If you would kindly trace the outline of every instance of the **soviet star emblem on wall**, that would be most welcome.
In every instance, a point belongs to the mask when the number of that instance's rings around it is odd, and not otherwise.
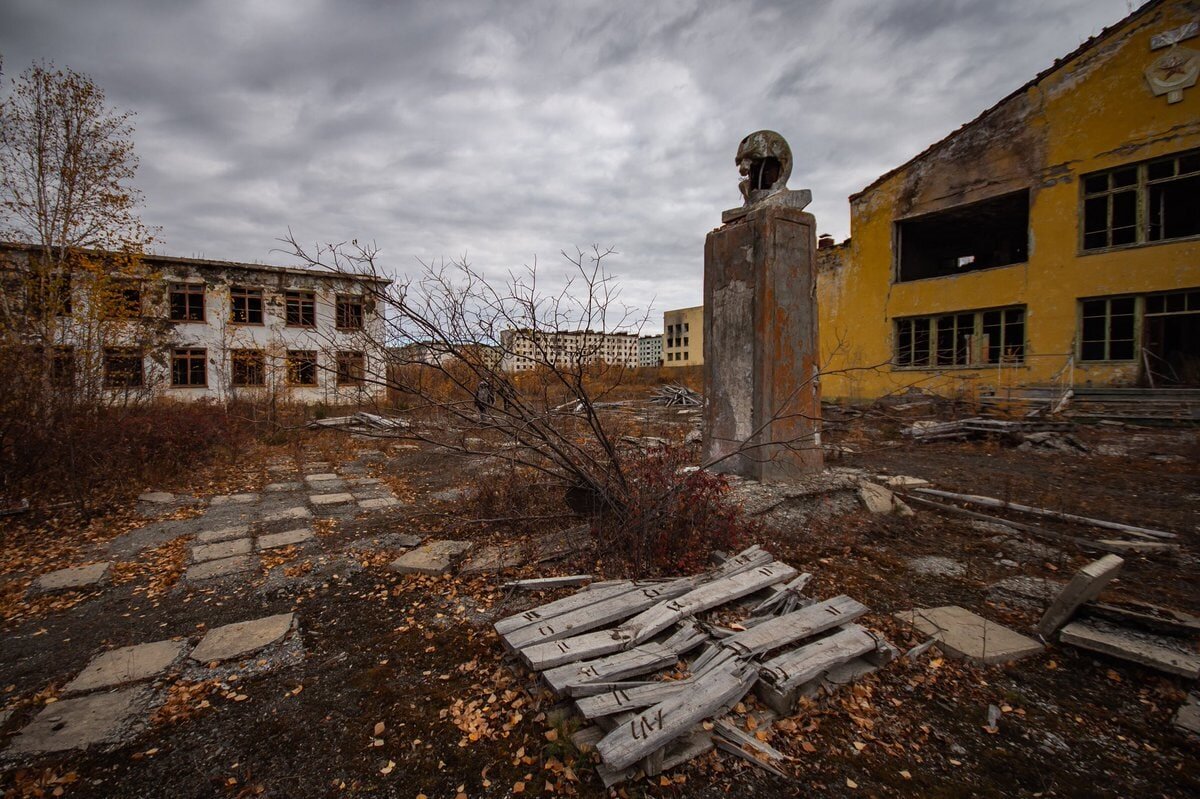
[[[1154,95],[1159,96],[1166,95],[1168,104],[1182,101],[1184,90],[1195,85],[1200,74],[1200,53],[1194,50],[1176,45],[1172,47],[1153,61],[1145,70],[1146,78]]]

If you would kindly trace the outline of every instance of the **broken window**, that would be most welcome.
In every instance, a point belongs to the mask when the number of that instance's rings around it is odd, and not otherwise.
[[[896,346],[895,365],[901,367],[936,367],[969,366],[993,363],[1023,363],[1025,350],[1024,307],[981,311],[961,312],[931,316],[896,319]]]
[[[336,327],[340,329],[363,329],[363,301],[361,297],[349,295],[337,295],[335,321]]]
[[[313,351],[287,350],[286,365],[288,384],[296,386],[317,386],[317,353]]]
[[[337,353],[337,366],[336,377],[338,385],[360,385],[364,382],[365,368],[365,354],[360,351],[343,351]]]
[[[35,316],[46,314],[57,316],[70,316],[72,312],[72,286],[70,274],[45,273],[34,275],[30,282],[26,296],[26,311]]]
[[[230,289],[231,301],[231,319],[232,323],[259,325],[263,324],[263,294],[260,288],[234,287]]]
[[[100,292],[101,300],[100,312],[102,317],[112,319],[133,319],[142,316],[142,288],[139,282],[131,280],[115,279],[110,284],[103,287]]]
[[[1084,300],[1081,304],[1080,361],[1134,360],[1136,348],[1136,296]]]
[[[141,350],[137,348],[121,347],[105,348],[103,367],[103,379],[105,387],[112,388],[126,388],[139,387],[144,384],[143,359]]]
[[[178,283],[171,285],[169,298],[170,306],[170,320],[175,321],[184,321],[205,322],[205,288],[203,284],[194,284]]]
[[[206,374],[206,350],[201,348],[174,348],[172,357],[171,385],[175,387],[201,387],[207,385]]]
[[[250,349],[233,349],[231,353],[231,384],[236,387],[256,387],[265,385],[265,358],[262,350]]]
[[[1149,215],[1147,237],[1150,242],[1200,235],[1200,152],[1154,162],[1147,165],[1148,211]]]
[[[285,292],[286,306],[286,325],[291,326],[315,327],[315,293],[310,291],[290,290]]]
[[[1090,249],[1134,243],[1137,239],[1137,167],[1129,167],[1084,177],[1084,249]]]
[[[1029,198],[1028,190],[1014,193],[897,222],[898,278],[900,282],[929,278],[951,276],[971,271],[1025,262],[1028,256]]]

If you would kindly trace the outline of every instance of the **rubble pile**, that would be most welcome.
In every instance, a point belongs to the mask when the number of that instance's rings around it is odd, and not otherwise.
[[[703,396],[685,386],[676,384],[669,384],[655,388],[650,403],[671,407],[683,406],[692,407],[699,407],[703,405]]]
[[[376,436],[392,434],[396,434],[409,428],[409,423],[401,419],[363,412],[359,412],[349,416],[331,417],[310,420],[306,425],[310,428],[332,428],[354,433],[360,433]]]
[[[591,723],[572,737],[578,747],[595,749],[601,757],[600,775],[608,787],[643,773],[650,777],[718,746],[749,758],[761,749],[721,718],[751,690],[775,713],[791,715],[799,699],[844,684],[891,661],[898,652],[879,636],[854,622],[869,609],[845,594],[820,602],[801,593],[811,578],[754,545],[708,572],[666,581],[644,582],[621,580],[596,583],[570,596],[498,621],[495,626],[503,641],[559,695],[572,700],[581,717]]]

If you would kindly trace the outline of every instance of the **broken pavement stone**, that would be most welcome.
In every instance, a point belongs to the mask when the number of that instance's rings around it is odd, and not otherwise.
[[[357,504],[361,509],[368,510],[378,510],[398,506],[402,503],[398,499],[391,497],[381,497],[375,498],[360,499]]]
[[[192,549],[192,558],[195,563],[213,560],[223,559],[239,555],[245,555],[250,553],[252,549],[250,538],[239,538],[216,543],[196,545]]]
[[[1193,679],[1200,677],[1200,656],[1180,642],[1164,637],[1129,629],[1097,620],[1090,620],[1086,622],[1072,622],[1061,629],[1060,641],[1083,649],[1108,655],[1161,671]]]
[[[74,749],[83,749],[96,744],[117,742],[146,702],[149,692],[142,686],[117,691],[98,693],[59,701],[46,706],[16,738],[8,751],[15,754],[52,752]]]
[[[297,482],[279,482],[266,485],[263,490],[267,493],[297,491],[304,488],[304,484]]]
[[[247,504],[258,501],[259,497],[258,493],[239,493],[241,494],[223,495],[214,496],[210,501],[210,507],[233,504]]]
[[[227,527],[214,530],[204,531],[197,534],[197,541],[202,544],[207,544],[214,543],[236,538],[243,538],[249,535],[249,527],[244,525]]]
[[[334,507],[351,504],[355,501],[353,495],[349,493],[329,493],[327,494],[316,494],[310,495],[309,500],[314,507],[323,508]]]
[[[392,562],[389,568],[394,572],[434,575],[444,574],[452,568],[455,562],[471,548],[471,542],[448,540],[434,540],[426,543],[406,553]]]
[[[175,496],[173,493],[161,491],[152,491],[143,493],[138,497],[138,501],[155,504],[169,504],[175,502]]]
[[[985,664],[1004,663],[1038,653],[1043,649],[1041,644],[1008,628],[983,618],[959,606],[945,606],[931,609],[914,609],[893,614],[899,621],[911,623],[920,633],[937,638],[938,646],[947,654]]]
[[[340,479],[339,475],[332,473],[321,473],[319,474],[309,474],[304,479],[310,485],[328,481],[335,481]]]
[[[257,549],[262,550],[305,543],[315,539],[313,531],[308,528],[300,528],[292,530],[273,534],[259,536],[257,542]]]
[[[237,659],[253,653],[282,640],[291,629],[294,621],[294,613],[286,613],[253,620],[235,623],[212,629],[207,633],[191,654],[192,659],[202,664]]]
[[[110,561],[59,570],[40,575],[34,582],[34,591],[42,593],[97,587],[104,584],[108,581],[113,563]]]
[[[296,506],[275,511],[265,514],[261,519],[265,523],[306,519],[312,518],[312,514],[310,510],[302,506]]]
[[[121,648],[103,653],[94,658],[76,678],[63,688],[66,693],[88,692],[152,678],[160,674],[182,656],[187,647],[186,641],[166,640]]]
[[[246,554],[217,560],[212,560],[189,567],[184,577],[189,581],[197,581],[249,571],[257,566],[258,560]]]
[[[1124,562],[1119,556],[1110,554],[1086,565],[1074,576],[1046,611],[1036,628],[1037,632],[1043,636],[1051,635],[1069,621],[1079,606],[1097,597],[1107,584],[1119,574]]]

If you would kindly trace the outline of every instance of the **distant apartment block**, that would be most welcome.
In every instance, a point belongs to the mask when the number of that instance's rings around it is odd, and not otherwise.
[[[588,330],[558,331],[507,330],[501,333],[502,371],[520,372],[534,369],[539,363],[567,367],[577,364],[605,363],[633,368],[638,365],[638,337],[631,333],[607,333]]]
[[[638,368],[650,368],[662,366],[663,361],[663,335],[648,335],[639,337],[638,342]]]
[[[0,274],[5,294],[0,323],[40,353],[46,345],[54,348],[55,376],[67,387],[80,384],[92,371],[105,392],[157,394],[179,399],[225,399],[276,393],[301,402],[347,402],[369,400],[383,391],[368,376],[384,374],[384,322],[373,296],[388,280],[285,267],[151,255],[137,257],[137,269],[126,274],[121,267],[106,268],[114,254],[83,250],[71,261],[79,267],[52,273],[38,267],[39,247],[3,242],[0,246]],[[20,327],[44,305],[47,285],[52,285],[56,306],[52,325]],[[100,294],[115,296],[117,302],[102,302]]]
[[[703,306],[664,311],[663,358],[664,366],[670,367],[703,365],[703,327],[704,311]]]

